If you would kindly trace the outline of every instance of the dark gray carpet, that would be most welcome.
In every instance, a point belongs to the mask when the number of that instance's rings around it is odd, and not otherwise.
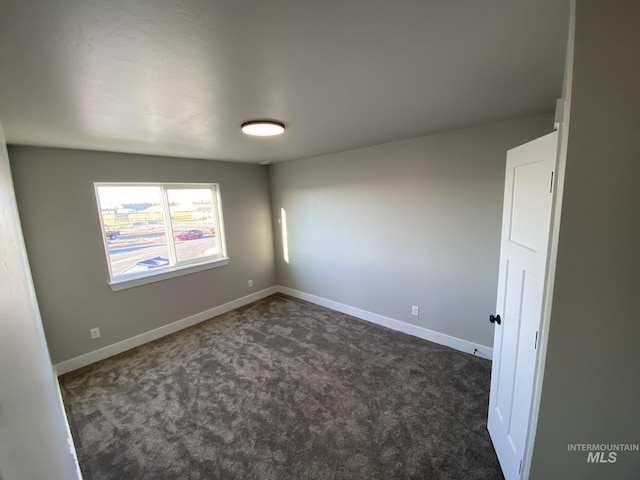
[[[224,479],[299,480],[324,479],[503,479],[486,430],[490,361],[380,327],[333,311],[281,295],[275,295],[185,330],[59,378],[84,479]]]

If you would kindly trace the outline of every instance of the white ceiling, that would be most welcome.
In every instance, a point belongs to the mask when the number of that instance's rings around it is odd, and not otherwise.
[[[0,0],[0,118],[8,143],[114,151],[260,163],[308,157],[499,120],[551,112],[561,89],[570,0],[45,0]],[[276,118],[288,125],[284,136],[268,139],[247,137],[239,131],[239,124],[253,118]]]

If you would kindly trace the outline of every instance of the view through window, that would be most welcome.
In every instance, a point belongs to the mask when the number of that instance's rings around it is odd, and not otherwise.
[[[112,281],[151,275],[184,266],[213,262],[224,257],[218,187],[214,184],[116,184],[96,183],[95,188],[104,235],[105,247]]]

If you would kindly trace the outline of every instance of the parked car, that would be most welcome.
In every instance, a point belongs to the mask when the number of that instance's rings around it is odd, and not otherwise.
[[[176,237],[177,240],[188,240],[200,238],[205,234],[200,230],[195,229],[191,229],[189,230],[185,230],[177,234]]]
[[[126,274],[147,271],[155,268],[162,267],[169,265],[169,260],[163,257],[160,256],[144,260],[138,262],[134,265],[121,273]]]

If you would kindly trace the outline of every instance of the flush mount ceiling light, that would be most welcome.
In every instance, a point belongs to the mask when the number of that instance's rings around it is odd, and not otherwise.
[[[285,129],[284,124],[280,122],[271,120],[255,120],[251,121],[245,122],[241,125],[242,132],[249,135],[258,136],[272,136],[282,134]]]

